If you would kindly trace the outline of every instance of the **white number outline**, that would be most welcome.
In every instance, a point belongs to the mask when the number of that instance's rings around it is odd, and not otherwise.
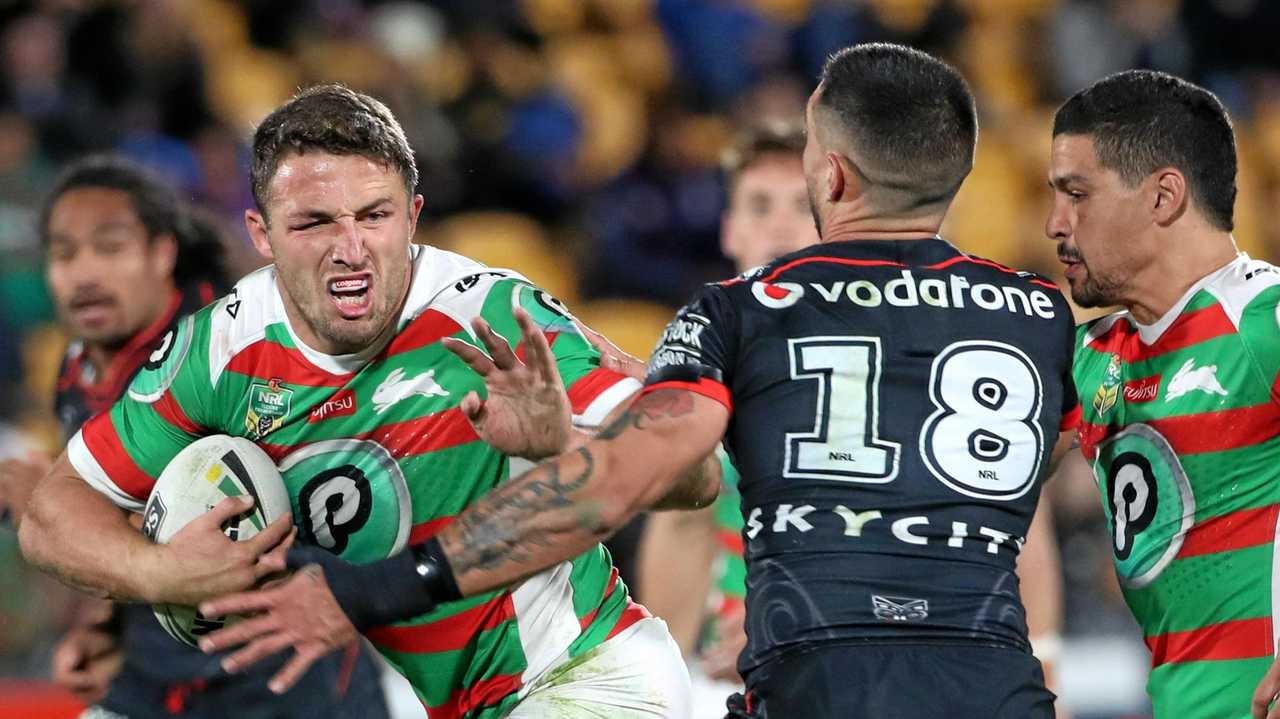
[[[901,444],[880,438],[879,391],[883,355],[880,336],[812,336],[788,339],[788,353],[792,380],[811,379],[818,383],[814,428],[811,432],[787,432],[786,436],[783,477],[793,479],[812,479],[870,484],[885,484],[893,481],[898,475],[901,455]],[[864,346],[868,348],[868,381],[864,383],[867,404],[862,439],[864,447],[874,447],[888,451],[888,472],[875,474],[835,470],[801,469],[795,464],[799,443],[807,441],[826,442],[830,429],[829,396],[832,368],[802,371],[800,367],[801,351],[806,346]]]
[[[938,480],[958,493],[975,498],[1002,501],[1011,501],[1024,495],[1034,485],[1042,464],[1045,444],[1044,432],[1038,420],[1043,406],[1043,382],[1038,370],[1030,359],[1022,350],[1009,344],[992,340],[968,340],[953,343],[944,348],[933,361],[929,382],[930,398],[936,409],[926,420],[920,431],[919,449],[922,460],[926,467]],[[1030,472],[1017,490],[998,493],[977,491],[950,476],[938,465],[928,448],[937,425],[942,419],[959,413],[944,403],[939,392],[942,371],[948,361],[956,355],[974,349],[992,350],[1009,354],[1024,364],[1034,381],[1034,405],[1028,416],[1020,420],[1022,424],[1030,427],[1036,439],[1035,461]]]

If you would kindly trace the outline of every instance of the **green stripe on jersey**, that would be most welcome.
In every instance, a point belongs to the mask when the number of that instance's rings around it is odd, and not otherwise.
[[[1147,682],[1148,692],[1152,697],[1155,718],[1164,719],[1250,719],[1251,702],[1254,691],[1273,661],[1270,657],[1248,659],[1199,661],[1182,664],[1169,664],[1153,669]]]
[[[1268,544],[1226,552],[1177,559],[1165,569],[1156,582],[1141,589],[1123,588],[1125,599],[1136,616],[1150,617],[1142,626],[1145,636],[1192,630],[1231,620],[1247,619],[1271,615],[1271,600],[1269,587],[1259,592],[1259,586],[1270,576],[1273,552],[1272,545]],[[1187,600],[1194,597],[1213,597],[1212,604]]]

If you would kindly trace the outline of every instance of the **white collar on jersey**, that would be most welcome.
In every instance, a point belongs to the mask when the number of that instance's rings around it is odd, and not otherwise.
[[[1250,257],[1245,252],[1239,252],[1236,257],[1225,265],[1204,276],[1190,287],[1178,301],[1162,316],[1154,323],[1147,325],[1141,324],[1134,319],[1131,313],[1125,313],[1129,320],[1137,329],[1141,341],[1148,346],[1152,345],[1164,334],[1183,311],[1188,303],[1195,294],[1206,286],[1213,283],[1236,267],[1250,261]]]
[[[357,353],[342,355],[332,355],[321,352],[309,346],[297,335],[285,311],[279,285],[273,281],[273,296],[276,312],[285,326],[292,341],[305,358],[317,367],[332,374],[350,374],[356,372],[381,351],[397,332],[401,321],[394,322],[367,348]],[[420,255],[421,246],[410,245],[410,268],[415,277],[418,273],[417,260]]]

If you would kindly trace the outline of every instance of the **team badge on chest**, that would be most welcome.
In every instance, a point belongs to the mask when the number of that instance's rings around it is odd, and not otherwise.
[[[1120,395],[1121,377],[1121,362],[1119,354],[1112,354],[1106,373],[1105,379],[1093,397],[1092,406],[1099,417],[1104,417],[1116,404]]]
[[[293,390],[283,386],[279,379],[271,379],[266,384],[255,382],[249,388],[248,408],[245,419],[245,425],[251,439],[258,439],[279,428],[290,410]]]

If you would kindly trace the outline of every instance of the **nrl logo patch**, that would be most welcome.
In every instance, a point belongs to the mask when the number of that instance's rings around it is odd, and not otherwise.
[[[1120,395],[1121,379],[1121,362],[1119,354],[1112,354],[1110,362],[1106,371],[1106,377],[1093,397],[1092,406],[1095,412],[1101,417],[1105,416],[1116,404]]]
[[[290,412],[293,390],[282,386],[280,379],[271,379],[265,384],[256,382],[250,385],[248,407],[245,419],[245,425],[251,439],[258,439],[279,428],[283,423],[283,419]]]
[[[928,600],[907,598],[872,595],[873,612],[875,617],[882,620],[896,622],[919,621],[928,618]]]

